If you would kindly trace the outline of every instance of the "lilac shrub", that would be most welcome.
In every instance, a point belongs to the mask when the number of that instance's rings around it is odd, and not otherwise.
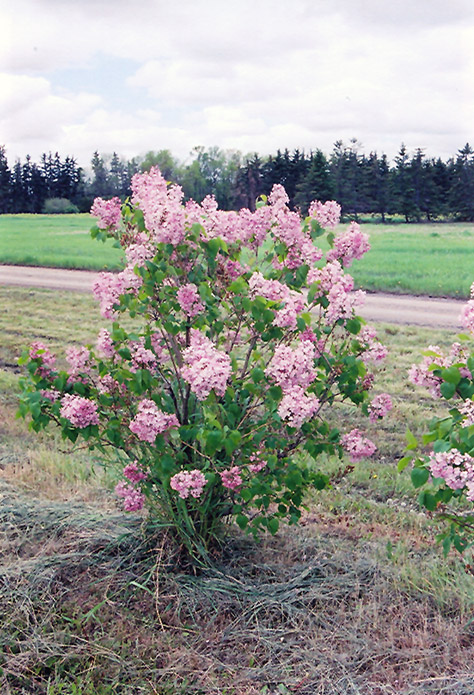
[[[109,452],[123,471],[116,491],[126,510],[135,511],[146,505],[150,516],[165,521],[191,554],[204,556],[227,522],[234,519],[243,530],[276,532],[280,521],[298,522],[304,495],[308,487],[325,488],[330,482],[316,467],[321,452],[342,456],[346,451],[354,462],[372,454],[376,446],[358,429],[344,434],[324,416],[348,401],[376,422],[392,406],[386,393],[369,399],[374,380],[372,366],[387,354],[376,335],[355,313],[364,298],[344,269],[369,249],[368,238],[355,223],[336,237],[332,231],[339,221],[340,209],[336,202],[313,203],[305,220],[288,208],[288,198],[282,186],[276,185],[268,198],[260,197],[255,211],[223,212],[212,197],[184,203],[181,187],[167,184],[157,169],[132,177],[132,199],[121,206],[119,200],[95,200],[92,212],[100,218],[91,235],[99,239],[114,237],[124,250],[126,261],[121,273],[101,273],[93,289],[102,314],[112,324],[101,329],[95,345],[67,350],[68,370],[58,372],[53,354],[37,341],[23,359],[29,372],[21,404],[21,414],[30,413],[35,431],[55,422],[69,441],[82,439],[105,455]],[[316,242],[327,227],[330,250],[325,255]],[[139,328],[127,332],[120,318],[127,313]]]
[[[465,344],[474,334],[474,283],[471,289],[471,298],[463,308],[460,319],[463,327],[468,333],[459,336],[460,342],[454,342],[446,354],[438,345],[429,345],[420,364],[413,364],[409,372],[409,380],[415,385],[425,387],[434,399],[447,401],[447,412],[443,416],[432,418],[420,444],[410,431],[407,435],[408,443],[405,457],[399,462],[399,471],[412,464],[411,476],[414,486],[420,489],[419,502],[440,519],[449,522],[437,538],[443,543],[445,554],[453,545],[460,553],[473,546],[474,524],[473,502],[474,498],[474,357]]]

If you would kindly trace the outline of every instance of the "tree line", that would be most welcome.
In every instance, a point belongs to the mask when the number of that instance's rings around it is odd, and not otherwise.
[[[23,163],[18,159],[10,169],[5,147],[0,147],[0,213],[27,213],[88,211],[95,197],[107,198],[117,196],[123,199],[130,195],[130,182],[134,174],[158,166],[166,179],[181,185],[186,199],[192,198],[199,202],[207,195],[214,195],[221,209],[254,208],[257,195],[269,193],[275,183],[283,184],[290,199],[290,206],[305,214],[312,200],[338,200],[344,216],[356,219],[363,215],[375,215],[385,222],[388,216],[400,215],[408,222],[449,218],[474,222],[474,151],[468,143],[448,160],[426,157],[421,147],[409,154],[403,143],[392,163],[385,154],[363,154],[356,139],[347,144],[337,140],[329,157],[318,148],[307,153],[298,149],[291,152],[287,149],[266,157],[213,147],[197,147],[192,150],[190,163],[181,163],[169,150],[149,151],[144,157],[127,160],[115,153],[107,156],[94,151],[89,172],[80,167],[72,155],[62,159],[58,153],[44,153],[37,163],[28,155]]]

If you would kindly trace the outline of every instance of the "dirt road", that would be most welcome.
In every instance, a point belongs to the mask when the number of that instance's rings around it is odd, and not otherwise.
[[[366,302],[360,313],[366,320],[452,329],[458,331],[461,327],[459,321],[460,312],[465,300],[431,298],[402,295],[377,293],[366,295]],[[0,284],[4,285],[90,292],[92,285],[98,273],[87,271],[0,265]]]

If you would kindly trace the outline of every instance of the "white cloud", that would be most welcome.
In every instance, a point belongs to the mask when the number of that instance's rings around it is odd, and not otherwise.
[[[1,130],[10,157],[55,149],[89,159],[93,150],[117,151],[129,157],[149,149],[168,148],[183,158],[196,143],[268,153],[282,147],[331,149],[335,139],[358,137],[367,148],[395,154],[402,140],[410,147],[421,146],[446,158],[467,140],[472,140],[474,67],[474,7],[471,0],[405,0],[385,4],[379,0],[295,0],[291,3],[272,0],[174,0],[144,0],[139,4],[126,0],[16,0],[13,7],[0,9],[0,24],[11,40],[0,43],[0,62],[6,73],[0,80]],[[128,79],[117,61],[113,103],[90,68],[100,69],[101,55],[135,61],[139,68]],[[70,67],[91,70],[90,86],[75,87],[73,70],[67,92],[54,80],[57,73]]]

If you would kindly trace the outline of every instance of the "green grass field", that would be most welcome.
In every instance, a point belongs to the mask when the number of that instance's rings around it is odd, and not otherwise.
[[[16,417],[19,371],[16,362],[22,347],[39,337],[63,358],[67,344],[92,342],[103,323],[93,298],[87,295],[0,287],[0,364],[0,691],[6,695],[129,695],[283,695],[471,695],[474,691],[474,579],[454,553],[446,561],[434,540],[438,527],[419,508],[407,471],[398,475],[395,465],[403,450],[406,425],[417,434],[437,406],[423,391],[407,383],[406,371],[426,344],[449,345],[454,338],[449,332],[415,327],[379,325],[379,336],[390,347],[390,356],[378,379],[378,390],[391,392],[395,407],[381,426],[367,429],[379,447],[374,460],[359,463],[351,475],[340,475],[346,462],[323,458],[320,466],[337,480],[333,489],[309,495],[301,524],[257,543],[235,530],[214,570],[199,574],[177,569],[165,535],[149,540],[142,534],[140,516],[122,514],[112,492],[115,480],[85,449],[70,452],[53,431],[35,435]],[[345,427],[366,426],[368,420],[346,414]]]
[[[421,294],[436,296],[467,297],[474,278],[474,223],[439,223],[435,224],[364,224],[362,229],[370,235],[371,250],[362,260],[354,263],[350,270],[358,287],[373,291]],[[118,267],[122,255],[120,250],[113,247],[110,241],[104,244],[91,239],[88,232],[93,223],[93,218],[86,214],[76,215],[0,215],[0,263],[100,270],[104,268],[113,269]],[[345,228],[341,225],[338,232]]]
[[[87,214],[45,215],[19,214],[17,215],[0,215],[0,263],[8,264],[97,270],[118,268],[122,254],[120,250],[113,247],[110,240],[104,243],[92,241],[89,231],[95,220]]]

